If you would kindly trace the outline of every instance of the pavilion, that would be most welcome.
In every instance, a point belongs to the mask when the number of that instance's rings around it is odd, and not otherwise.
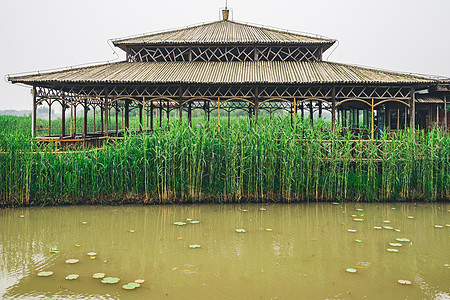
[[[366,127],[370,138],[375,139],[381,129],[396,130],[408,127],[427,128],[436,123],[447,127],[447,99],[450,92],[450,82],[433,78],[324,61],[323,53],[336,43],[333,39],[278,30],[236,22],[229,19],[229,11],[225,8],[222,20],[181,29],[116,40],[112,44],[126,52],[126,61],[74,68],[22,76],[9,77],[10,82],[32,86],[33,116],[32,136],[36,138],[36,109],[39,104],[46,103],[49,107],[49,114],[54,103],[61,105],[63,118],[60,138],[75,137],[76,131],[71,128],[70,134],[66,135],[65,117],[69,112],[71,123],[76,116],[77,106],[84,109],[84,127],[81,139],[96,135],[87,131],[87,114],[91,109],[100,111],[101,127],[97,135],[111,135],[119,130],[117,122],[119,112],[124,115],[123,130],[129,128],[130,111],[139,110],[140,129],[153,130],[155,116],[159,116],[160,122],[164,112],[168,119],[173,111],[181,121],[184,113],[190,122],[193,109],[202,109],[208,117],[212,112],[219,116],[229,115],[236,110],[242,110],[257,121],[260,112],[288,111],[294,116],[322,117],[327,110],[333,125],[337,122],[351,128]],[[114,110],[116,119],[115,129],[110,120]]]

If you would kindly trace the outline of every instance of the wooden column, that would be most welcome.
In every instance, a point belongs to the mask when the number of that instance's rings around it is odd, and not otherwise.
[[[183,104],[182,106],[183,102],[183,90],[182,86],[180,86],[179,95],[179,124],[183,123],[182,122],[182,118]]]
[[[162,125],[162,117],[163,113],[162,108],[162,100],[159,100],[159,126],[161,129]]]
[[[300,107],[301,109],[301,116],[303,122],[304,119],[304,102],[302,102]]]
[[[101,133],[104,134],[104,104],[100,103],[100,115],[101,121],[100,119],[101,123]]]
[[[60,118],[62,118],[61,122],[62,120],[61,127],[61,136],[64,137],[65,135],[65,123],[66,115],[65,117],[66,106],[66,102],[64,101],[62,101],[62,117]]]
[[[118,103],[116,100],[115,105],[115,129],[117,135],[118,132]]]
[[[93,132],[96,132],[96,120],[95,116],[96,117],[95,107],[93,104]]]
[[[415,131],[415,90],[412,86],[410,93],[411,91],[410,104],[410,126],[413,130],[414,133]]]
[[[52,103],[50,99],[49,101],[49,105],[48,120],[48,135],[51,136],[51,107]]]
[[[169,100],[166,100],[166,108],[167,124],[168,130],[170,130],[170,107],[169,107],[171,103],[170,104]]]
[[[374,100],[372,97],[371,108],[371,139],[374,140]]]
[[[84,120],[83,135],[85,139],[87,135],[87,126],[88,112],[88,108],[87,99],[85,99],[84,102],[84,118],[83,122]]]
[[[318,101],[318,118],[321,119],[322,117],[322,102],[320,101]]]
[[[439,104],[437,104],[436,107],[436,115],[437,113],[436,118],[436,126],[439,126]]]
[[[76,106],[74,103],[73,108],[73,135],[72,135],[73,137],[76,136],[77,129],[76,118],[77,117],[76,114]]]
[[[397,111],[397,130],[400,130],[400,110],[398,106]]]
[[[138,104],[139,110],[139,131],[142,131],[143,127],[143,104]]]
[[[313,124],[313,117],[314,119],[313,112],[313,100],[310,100],[309,106],[310,122],[312,126]]]
[[[104,106],[104,136],[108,136],[109,128],[109,98],[108,100],[109,93],[108,89],[105,89]]]
[[[125,131],[128,131],[129,129],[129,113],[130,109],[129,111],[130,100],[128,99],[126,99],[125,102],[125,110],[124,108],[125,112],[124,111],[125,115],[125,121],[124,119],[125,127]]]
[[[141,114],[141,131],[145,129],[145,105],[146,107],[145,97],[142,97]]]
[[[259,122],[258,121],[258,113],[259,107],[258,102],[259,104],[259,97],[258,88],[257,85],[254,89],[254,102],[255,106],[254,104],[255,119],[255,123]]]
[[[447,133],[447,106],[446,95],[444,95],[444,128]]]
[[[333,86],[332,89],[332,111],[331,115],[332,121],[332,129],[336,128],[335,127],[336,116],[336,99],[335,86]]]
[[[188,121],[190,125],[192,122],[192,118],[191,120],[192,115],[191,114],[192,111],[191,104],[193,102],[189,101],[188,106]]]
[[[207,117],[208,123],[210,120],[210,103],[212,102],[208,101],[207,102]]]
[[[31,125],[32,138],[35,138],[36,136],[36,125],[37,119],[36,121],[37,115],[37,107],[36,103],[37,101],[37,93],[36,88],[34,85],[31,91],[32,95],[32,127]]]
[[[153,127],[154,110],[154,106],[153,102],[154,101],[150,102],[150,129],[152,132],[154,128]]]

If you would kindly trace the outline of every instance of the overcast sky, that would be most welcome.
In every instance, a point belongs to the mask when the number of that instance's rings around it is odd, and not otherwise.
[[[282,0],[271,1],[265,0],[229,0],[228,5],[233,11],[232,16],[234,20],[284,29],[322,35],[339,40],[339,47],[328,57],[334,47],[325,53],[324,59],[339,62],[379,68],[396,71],[445,76],[450,78],[450,0],[324,0],[320,1]],[[199,0],[167,0],[163,1],[137,0],[117,1],[111,0],[0,0],[0,75],[44,70],[97,62],[111,61],[117,58],[108,44],[108,40],[142,33],[159,31],[218,20],[225,1]],[[31,109],[30,88],[10,84],[2,80],[0,86],[0,109]],[[120,60],[124,60],[124,53],[116,48]]]

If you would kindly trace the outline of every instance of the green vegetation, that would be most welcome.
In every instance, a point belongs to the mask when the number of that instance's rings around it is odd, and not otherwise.
[[[25,132],[29,127],[29,118],[21,118],[28,123],[23,130],[11,119],[6,120],[2,117],[0,121],[0,205],[7,206],[32,205],[53,205],[77,203],[175,203],[198,202],[281,201],[285,202],[350,200],[355,201],[402,201],[419,200],[430,201],[450,199],[450,139],[439,127],[425,134],[421,132],[402,131],[378,141],[368,141],[350,134],[342,135],[339,128],[332,131],[328,123],[318,121],[312,126],[299,118],[292,124],[289,117],[260,118],[257,124],[245,118],[232,119],[230,128],[226,119],[221,119],[220,131],[216,117],[207,122],[200,118],[194,119],[193,126],[173,120],[168,131],[166,122],[152,133],[126,135],[125,139],[96,151],[84,150],[60,153],[52,151],[52,147],[42,148],[30,142]]]

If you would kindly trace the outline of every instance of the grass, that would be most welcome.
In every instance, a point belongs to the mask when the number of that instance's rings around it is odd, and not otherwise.
[[[233,118],[230,127],[223,118],[218,129],[219,120],[213,117],[209,123],[202,118],[195,118],[193,126],[173,120],[168,126],[165,121],[161,129],[157,125],[155,132],[144,134],[127,134],[123,140],[98,151],[83,150],[71,153],[58,153],[49,148],[40,148],[28,139],[31,118],[22,118],[20,121],[0,116],[0,206],[38,205],[53,205],[83,203],[165,203],[269,201],[282,202],[323,201],[433,201],[450,199],[450,138],[438,127],[425,134],[421,132],[402,131],[378,141],[367,141],[360,136],[342,135],[339,128],[331,130],[328,122],[318,121],[312,127],[308,120],[303,121],[299,118],[292,123],[289,117],[260,117],[258,124],[246,118]],[[13,125],[15,130],[5,129]]]

